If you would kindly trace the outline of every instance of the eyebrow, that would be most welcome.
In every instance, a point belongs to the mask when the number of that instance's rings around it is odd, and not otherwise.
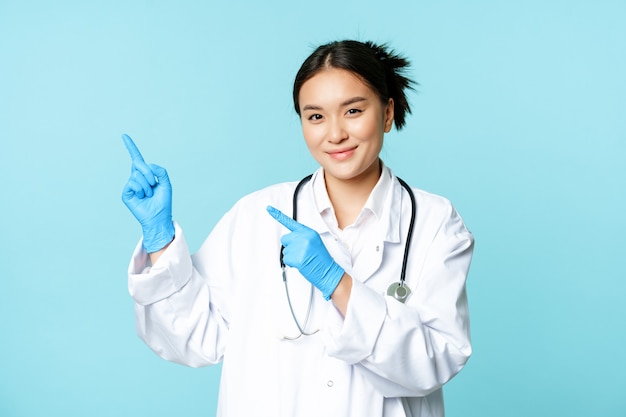
[[[344,107],[358,102],[367,101],[367,98],[359,96],[357,96],[346,100],[341,103],[340,102],[340,107]],[[322,107],[317,105],[310,104],[303,106],[302,111],[313,110],[322,110]]]

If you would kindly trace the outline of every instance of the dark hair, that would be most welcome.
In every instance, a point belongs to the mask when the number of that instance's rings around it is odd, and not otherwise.
[[[369,42],[362,42],[351,40],[343,40],[321,45],[304,61],[295,78],[293,90],[294,105],[296,113],[300,116],[299,99],[299,92],[304,83],[325,68],[334,68],[347,70],[357,75],[375,91],[383,103],[387,102],[390,97],[394,100],[394,121],[396,129],[400,130],[405,124],[406,113],[412,113],[406,95],[407,88],[413,90],[416,83],[404,75],[410,64],[408,60],[389,49],[385,44],[379,45]]]

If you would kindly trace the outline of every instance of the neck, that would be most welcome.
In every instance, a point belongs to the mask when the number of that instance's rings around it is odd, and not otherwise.
[[[325,176],[325,182],[327,191],[336,216],[339,228],[342,229],[350,225],[355,221],[380,177],[382,165],[379,159],[374,167],[370,170],[357,177],[346,180]]]

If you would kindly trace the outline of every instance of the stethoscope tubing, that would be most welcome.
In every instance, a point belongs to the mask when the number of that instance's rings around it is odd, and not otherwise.
[[[396,177],[399,182],[409,195],[411,202],[411,216],[406,240],[402,266],[401,273],[400,281],[401,285],[404,285],[406,277],[406,268],[407,268],[410,246],[414,229],[416,214],[416,203],[414,194],[409,185],[405,181],[398,177]]]
[[[400,278],[400,283],[394,284],[404,288],[406,277],[406,271],[411,242],[414,229],[416,214],[416,202],[414,194],[408,184],[400,178],[396,177],[398,181],[407,192],[411,201],[411,216],[405,244],[403,259]],[[319,330],[309,333],[305,332],[306,327],[309,319],[312,306],[313,296],[313,286],[311,286],[310,300],[304,323],[301,325],[295,314],[291,300],[288,287],[286,273],[286,266],[283,261],[283,256],[284,246],[281,245],[280,256],[280,263],[282,271],[282,276],[284,284],[289,307],[296,326],[300,334],[295,337],[290,337],[284,336],[283,339],[288,340],[295,340],[304,335],[307,336],[315,334]],[[302,179],[296,186],[293,196],[292,206],[292,219],[297,222],[297,215],[298,211],[297,202],[299,193],[301,189],[307,182],[311,180],[313,173]],[[399,301],[404,302],[406,295],[401,299],[396,297]]]

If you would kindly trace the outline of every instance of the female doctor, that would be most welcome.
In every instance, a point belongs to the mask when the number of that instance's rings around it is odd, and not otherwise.
[[[146,163],[130,137],[122,136],[132,159],[131,175],[121,198],[142,226],[143,239],[137,246],[129,266],[129,290],[136,303],[136,325],[139,336],[162,358],[195,367],[223,362],[218,409],[218,416],[386,416],[444,416],[442,386],[461,370],[471,354],[465,283],[473,248],[473,238],[449,200],[405,185],[379,158],[385,132],[403,127],[409,108],[405,92],[413,83],[403,75],[409,61],[384,47],[369,42],[339,41],[320,46],[307,58],[294,79],[293,101],[308,149],[321,167],[308,179],[271,186],[243,197],[217,224],[197,253],[191,255],[181,226],[171,220],[171,184],[164,168]]]

